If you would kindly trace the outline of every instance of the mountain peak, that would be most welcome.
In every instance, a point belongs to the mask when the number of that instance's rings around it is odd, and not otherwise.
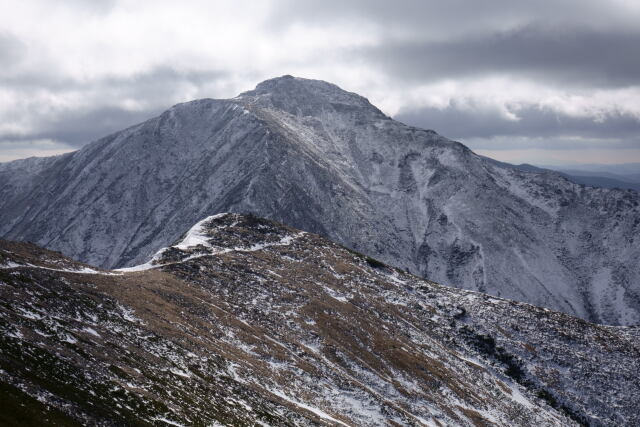
[[[365,98],[355,93],[346,91],[334,84],[325,81],[296,77],[289,75],[282,76],[266,80],[258,84],[255,89],[241,93],[238,98],[244,98],[263,105],[283,110],[296,115],[315,115],[329,107],[344,109],[363,109],[379,114],[383,114]]]
[[[343,90],[336,85],[325,81],[295,77],[291,75],[283,75],[283,76],[272,78],[259,83],[254,90],[245,92],[245,94],[254,93],[260,95],[271,93],[286,93],[290,95],[296,95],[296,92],[323,93],[350,93]],[[350,94],[357,96],[356,94]]]
[[[564,311],[591,321],[632,326],[640,321],[638,230],[640,226],[640,197],[638,193],[578,187],[555,173],[525,173],[511,166],[479,157],[462,145],[440,136],[387,118],[364,98],[323,81],[284,76],[262,82],[255,89],[233,99],[191,101],[148,121],[99,140],[72,154],[38,163],[0,164],[0,236],[17,240],[29,240],[102,267],[127,267],[141,263],[176,240],[198,220],[216,212],[249,212],[313,233],[320,234],[407,271],[457,287],[463,287]],[[178,259],[190,256],[189,252],[170,251]]]

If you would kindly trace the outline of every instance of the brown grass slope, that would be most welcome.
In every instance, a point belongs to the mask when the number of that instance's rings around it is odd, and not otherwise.
[[[391,268],[316,236],[251,216],[227,214],[203,222],[200,231],[207,243],[187,248],[171,247],[156,257],[154,268],[133,272],[112,272],[90,268],[30,244],[0,241],[0,337],[1,423],[9,425],[47,424],[146,425],[296,425],[619,425],[638,425],[640,353],[639,329],[598,326],[566,315],[523,304],[444,287]]]

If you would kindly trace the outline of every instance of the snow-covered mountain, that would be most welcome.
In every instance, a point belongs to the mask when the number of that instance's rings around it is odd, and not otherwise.
[[[0,165],[0,237],[29,241],[101,267],[121,267],[142,263],[200,219],[219,212],[250,212],[319,234],[408,271],[451,286],[472,289],[570,313],[591,321],[624,325],[640,323],[640,195],[633,191],[598,189],[577,185],[554,173],[529,173],[480,157],[461,144],[430,131],[408,126],[389,118],[362,97],[325,82],[286,76],[262,82],[256,89],[227,100],[204,99],[177,105],[157,117],[97,141],[76,152],[48,159],[28,159]]]
[[[568,315],[464,290],[441,286],[389,267],[317,236],[251,216],[223,214],[198,222],[172,246],[162,250],[149,262],[123,271],[106,271],[81,264],[30,244],[0,241],[0,387],[3,410],[0,414],[2,425],[122,425],[305,426],[309,425],[354,426],[573,426],[631,426],[639,424],[640,386],[636,376],[640,367],[640,328],[595,325]]]

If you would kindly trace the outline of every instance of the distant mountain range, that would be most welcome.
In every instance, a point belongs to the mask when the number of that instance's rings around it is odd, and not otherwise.
[[[540,166],[548,169],[564,171],[580,175],[586,174],[609,177],[619,179],[623,181],[637,182],[640,181],[640,163],[624,163],[620,164],[572,164],[564,165]]]
[[[115,272],[85,265],[30,244],[0,241],[0,424],[5,425],[109,425],[420,426],[508,426],[639,425],[640,328],[595,325],[571,316],[478,293],[445,287],[411,275],[311,234],[252,216],[220,214],[198,222],[172,244],[141,265]]]
[[[640,195],[637,191],[594,188],[575,184],[556,171],[529,171],[478,156],[465,146],[437,134],[392,120],[362,97],[325,82],[286,76],[266,81],[235,98],[223,100],[205,99],[176,105],[159,116],[89,144],[77,152],[51,158],[29,159],[0,164],[0,237],[30,241],[100,267],[126,267],[146,262],[159,248],[167,246],[203,217],[220,212],[251,212],[325,237],[412,273],[456,287],[475,290],[569,313],[591,321],[617,325],[640,324]]]
[[[605,188],[630,189],[640,192],[640,173],[629,173],[625,174],[608,172],[602,168],[584,169],[573,169],[562,167],[551,167],[543,168],[525,164],[514,166],[522,170],[537,172],[542,172],[553,169],[571,181],[580,184],[594,187]],[[624,170],[631,170],[631,167],[621,168]],[[639,164],[636,170],[640,170]]]

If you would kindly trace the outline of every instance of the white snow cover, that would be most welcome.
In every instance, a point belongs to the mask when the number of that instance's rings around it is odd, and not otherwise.
[[[192,226],[181,241],[167,248],[163,248],[156,253],[150,261],[136,266],[121,268],[114,271],[121,272],[132,272],[143,271],[164,266],[172,263],[161,263],[163,253],[170,248],[173,248],[185,251],[200,246],[210,249],[207,252],[186,256],[179,261],[182,262],[202,257],[223,254],[233,251],[242,252],[253,252],[276,246],[287,246],[295,239],[305,234],[305,232],[300,232],[293,235],[284,236],[280,241],[272,243],[265,243],[255,244],[248,248],[237,247],[231,248],[214,248],[209,242],[206,225],[213,220],[232,214],[228,213],[221,213],[204,218]]]
[[[212,220],[224,217],[229,214],[225,213],[220,213],[212,216],[210,216],[204,219],[195,224],[186,234],[183,240],[177,244],[171,246],[178,249],[186,249],[200,245],[206,246],[210,247],[206,233],[203,225]]]
[[[0,269],[11,269],[25,266],[20,264],[18,264],[10,261],[8,262],[0,265]]]

